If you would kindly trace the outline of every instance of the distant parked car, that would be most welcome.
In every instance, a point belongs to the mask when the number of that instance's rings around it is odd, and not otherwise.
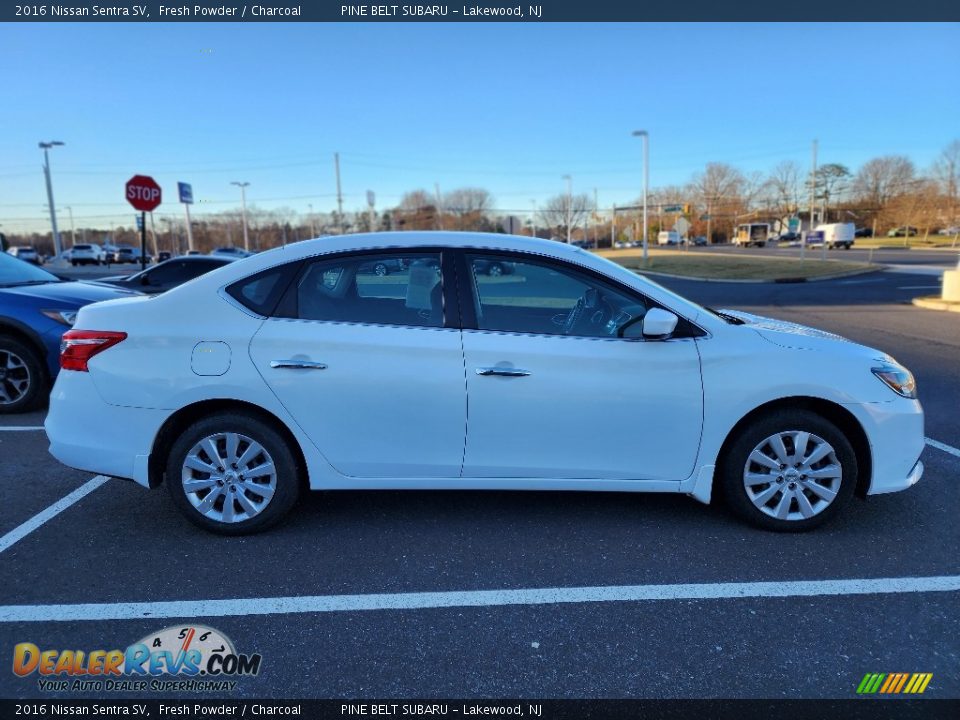
[[[708,244],[706,236],[696,236],[690,240],[690,244],[697,246],[705,246]]]
[[[167,260],[147,269],[132,275],[107,277],[97,281],[147,294],[155,294],[164,292],[206,273],[234,262],[234,258],[210,256],[187,256]]]
[[[897,237],[916,236],[920,233],[917,228],[912,226],[904,226],[891,229],[887,234],[888,237]]]
[[[120,246],[116,252],[114,262],[118,264],[128,263],[132,263],[136,264],[141,262],[141,249],[130,246]],[[152,263],[152,257],[147,253],[145,260],[147,264]]]
[[[92,264],[99,265],[107,261],[103,250],[99,245],[93,244],[78,244],[73,246],[70,252],[70,261],[73,266]]]
[[[6,253],[25,261],[37,265],[41,264],[39,255],[36,249],[30,246],[17,246],[9,248]]]
[[[78,282],[67,282],[40,268],[19,260],[6,253],[0,253],[0,414],[24,412],[38,405],[46,395],[60,368],[59,360],[61,337],[72,326],[81,307],[93,302],[134,295],[121,289]],[[4,463],[15,450],[10,447],[1,451]]]
[[[776,242],[789,244],[795,241],[800,241],[801,237],[799,233],[791,231],[789,231],[780,234],[776,239]]]
[[[496,277],[509,274],[513,274],[515,268],[512,262],[489,261],[485,259],[479,258],[473,262],[473,268],[476,273],[484,274],[489,276]]]
[[[158,254],[157,262],[160,263],[170,259],[172,257],[172,253],[168,251],[159,251]]]
[[[869,238],[873,237],[873,229],[869,227],[861,227],[855,229],[854,235],[858,238]]]
[[[254,253],[252,253],[242,249],[234,247],[220,247],[211,251],[210,255],[221,255],[233,257],[235,259],[239,259],[248,257]]]
[[[940,235],[960,235],[960,226],[952,226],[941,229],[938,233]]]

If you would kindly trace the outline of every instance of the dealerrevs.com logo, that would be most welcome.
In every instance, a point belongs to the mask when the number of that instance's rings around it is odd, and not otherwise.
[[[260,672],[262,656],[256,653],[248,654],[238,653],[232,641],[224,634],[212,628],[200,625],[170,626],[122,649],[107,650],[43,649],[37,644],[26,642],[15,645],[13,655],[13,672],[20,677],[38,676],[38,688],[42,691],[78,691],[83,692],[128,691],[210,691],[221,692],[233,690],[237,684],[236,677],[255,676]]]

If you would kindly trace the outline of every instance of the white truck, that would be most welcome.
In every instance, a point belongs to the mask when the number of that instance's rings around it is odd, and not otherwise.
[[[762,247],[766,246],[770,236],[770,224],[766,223],[748,223],[738,225],[732,243],[734,246],[743,247],[748,247],[753,246]]]
[[[854,245],[855,239],[855,224],[851,223],[832,223],[818,225],[815,230],[823,233],[824,243],[828,249],[835,249],[841,247],[848,250]],[[820,246],[817,242],[814,246]]]

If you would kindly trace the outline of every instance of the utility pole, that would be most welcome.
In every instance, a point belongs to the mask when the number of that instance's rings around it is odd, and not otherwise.
[[[68,212],[70,221],[71,233],[71,248],[76,244],[76,236],[75,231],[74,220],[71,206],[66,206],[65,208]]]
[[[809,225],[808,234],[814,231],[814,219],[815,205],[816,185],[817,151],[818,141],[814,139],[812,145],[812,161],[810,181]],[[805,255],[807,240],[805,236],[801,245],[801,260],[805,260]]]
[[[617,207],[614,203],[613,208],[611,222],[611,235],[610,246],[612,250],[615,245],[616,223],[616,217]]]
[[[643,257],[644,265],[647,265],[648,255],[648,196],[649,174],[649,133],[645,130],[633,131],[633,136],[638,136],[642,138],[643,156],[643,222],[642,237]]]
[[[159,262],[159,249],[154,217],[154,213],[151,211],[149,214],[153,245],[154,257],[157,262]]]
[[[38,142],[38,147],[44,151],[44,170],[46,186],[51,222],[54,247],[54,257],[59,260],[62,250],[57,224],[54,202],[51,178],[48,152],[50,148],[64,145],[63,141]]]
[[[537,204],[536,200],[531,200],[533,208],[531,219],[531,227],[532,225],[531,236],[533,237],[537,237],[537,222],[536,218],[537,212]]]
[[[230,184],[240,187],[241,192],[242,212],[242,222],[244,242],[244,247],[245,251],[249,252],[249,243],[248,224],[245,197],[245,188],[251,184],[246,181],[234,181]],[[188,228],[188,240],[190,244],[190,249],[193,249],[192,235],[190,231],[189,222],[189,212],[187,216]]]
[[[436,221],[437,229],[443,230],[442,211],[441,196],[438,182],[435,184],[435,203]]]
[[[339,154],[334,152],[336,183],[337,195],[338,215],[338,224],[341,235],[345,233],[343,218],[343,211],[340,174]]]

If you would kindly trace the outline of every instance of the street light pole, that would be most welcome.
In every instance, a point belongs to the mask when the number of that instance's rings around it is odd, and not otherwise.
[[[642,138],[643,144],[643,194],[642,198],[643,210],[643,225],[642,236],[643,258],[644,264],[647,264],[648,254],[648,196],[649,174],[649,133],[645,130],[633,131],[633,136]]]
[[[54,249],[54,257],[59,259],[62,252],[56,217],[53,195],[48,152],[50,148],[64,145],[63,141],[51,141],[47,142],[39,142],[38,147],[44,151],[44,170],[53,237]]]
[[[70,220],[71,234],[71,248],[76,244],[75,239],[76,241],[74,220],[71,206],[66,206],[65,208],[68,212]]]
[[[571,244],[572,205],[572,175],[564,175],[561,177],[567,181],[567,198],[565,218],[566,232],[566,243]]]
[[[244,242],[244,247],[245,251],[249,252],[249,241],[247,215],[245,197],[245,188],[251,183],[244,181],[245,182],[234,181],[230,184],[240,187],[241,192],[242,212],[242,218]]]

